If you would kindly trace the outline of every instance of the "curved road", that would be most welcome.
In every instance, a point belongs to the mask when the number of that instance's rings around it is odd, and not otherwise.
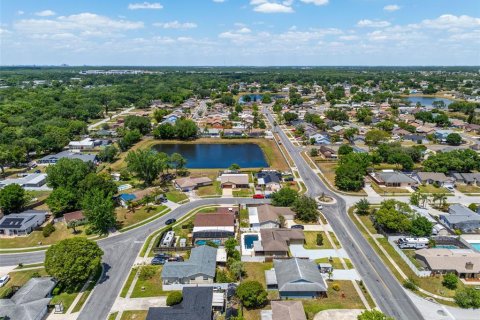
[[[252,203],[266,203],[270,201],[266,200],[261,200],[242,198],[212,198],[198,200],[184,204],[159,218],[149,223],[121,234],[96,241],[105,253],[102,260],[104,268],[104,274],[95,288],[78,318],[86,320],[97,319],[106,319],[114,302],[119,294],[132,266],[148,235],[157,230],[165,226],[165,221],[171,218],[180,219],[191,211],[201,206],[210,205],[220,205],[224,204],[233,205]],[[0,255],[0,266],[7,266],[16,265],[19,263],[34,263],[44,261],[45,251],[38,251],[37,252],[10,254],[4,254]]]
[[[335,232],[341,243],[351,259],[378,306],[384,313],[397,319],[414,320],[423,319],[422,315],[415,305],[410,299],[402,287],[357,228],[355,224],[351,221],[347,213],[346,203],[344,198],[332,192],[309,166],[301,155],[301,148],[295,147],[282,130],[277,130],[282,142],[298,169],[299,173],[308,189],[307,194],[312,197],[318,197],[323,193],[333,198],[337,201],[335,205],[323,205],[324,209],[322,211]],[[268,110],[264,107],[264,112],[272,125],[274,120]]]

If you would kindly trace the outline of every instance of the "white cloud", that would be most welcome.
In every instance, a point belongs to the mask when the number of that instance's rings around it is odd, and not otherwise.
[[[21,10],[18,10],[17,13],[19,15],[23,15],[25,12]]]
[[[160,3],[156,3],[145,2],[141,3],[132,3],[128,5],[128,9],[133,10],[143,9],[147,9],[158,10],[163,8],[163,7]]]
[[[23,35],[30,37],[42,35],[45,36],[51,36],[68,33],[83,37],[98,36],[110,36],[116,32],[144,28],[143,22],[137,22],[125,20],[115,20],[108,17],[90,13],[81,13],[68,16],[61,16],[55,19],[26,19],[20,20],[14,23],[14,29]]]
[[[274,2],[266,2],[262,0],[252,0],[250,4],[255,5],[254,10],[254,11],[262,13],[293,13],[294,11],[292,7],[288,4],[290,2],[286,2],[288,5],[278,3]]]
[[[44,10],[42,11],[36,12],[35,15],[38,16],[42,17],[53,16],[56,14],[54,11],[50,10]]]
[[[351,41],[358,40],[359,38],[358,36],[354,35],[343,35],[345,36],[340,36],[339,39],[345,41]]]
[[[176,20],[175,21],[167,22],[161,22],[153,23],[153,26],[158,27],[160,27],[166,29],[189,29],[196,28],[197,26],[197,24],[192,22],[183,22],[183,23]]]
[[[329,3],[329,0],[301,0],[301,2],[309,4],[313,4],[317,6],[320,6],[325,5]]]
[[[250,33],[251,31],[250,29],[246,27],[243,27],[236,32],[241,33]]]
[[[391,25],[390,22],[386,21],[374,20],[364,19],[359,21],[358,20],[357,26],[360,27],[369,27],[380,28],[387,27]]]
[[[480,27],[480,18],[471,17],[466,15],[457,16],[449,14],[445,14],[435,19],[429,20],[430,19],[424,20],[419,24],[413,25],[411,26],[418,27],[423,27],[435,29],[466,29],[471,28]]]
[[[400,9],[400,6],[395,4],[391,4],[393,5],[387,5],[383,8],[386,12],[387,11],[391,12],[396,11]]]

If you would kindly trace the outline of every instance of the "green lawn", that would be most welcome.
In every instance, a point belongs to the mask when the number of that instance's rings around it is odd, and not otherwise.
[[[318,264],[319,263],[330,263],[334,269],[345,269],[342,264],[339,257],[333,257],[331,261],[330,260],[329,258],[325,258],[317,259],[314,261]],[[347,266],[347,269],[353,269],[353,265],[349,259],[345,258],[344,259],[344,260]]]
[[[50,303],[53,304],[57,304],[61,302],[63,305],[63,313],[65,313],[69,308],[78,294],[79,289],[72,293],[64,292],[63,292],[57,295],[54,295]]]
[[[308,319],[313,319],[318,312],[329,309],[364,309],[364,306],[351,281],[329,281],[328,284],[327,298],[309,299],[302,300],[303,306]],[[332,289],[334,284],[340,285],[340,290],[336,291]]]
[[[222,193],[222,191],[220,185],[220,181],[213,181],[213,184],[208,186],[199,187],[196,191],[196,193],[198,196],[202,196],[221,195]]]
[[[475,193],[480,193],[480,187],[474,186],[472,185],[458,184],[456,187],[457,190],[463,193],[468,193],[466,194]]]
[[[329,240],[324,232],[314,231],[305,231],[304,233],[305,237],[305,241],[304,248],[307,249],[333,249],[333,247]],[[323,238],[323,245],[319,246],[317,244],[317,236],[318,234],[322,234]]]
[[[26,264],[19,265],[13,270],[20,270],[28,268],[41,267],[43,267],[44,263],[42,262],[43,263]]]
[[[233,196],[236,197],[251,197],[253,194],[251,189],[249,188],[247,189],[236,189],[232,191]]]
[[[252,262],[245,262],[244,264],[246,272],[246,277],[245,275],[244,280],[255,280],[260,282],[266,289],[265,271],[273,268],[273,263],[271,262],[262,263]]]
[[[141,208],[131,212],[126,208],[120,207],[116,209],[116,217],[118,226],[122,229],[127,228],[135,224],[151,218],[155,216],[167,208],[166,206],[163,205],[159,206],[144,206]]]
[[[240,223],[240,227],[249,227],[249,219],[248,210],[246,209],[241,209],[239,213]]]
[[[4,286],[0,288],[0,298],[3,298],[10,290],[13,286],[17,286],[21,287],[23,285],[35,275],[46,276],[47,276],[46,270],[42,268],[40,269],[20,271],[13,271],[9,273],[10,277],[10,280]]]
[[[387,194],[396,194],[401,193],[406,194],[410,193],[407,189],[403,188],[395,187],[388,187],[380,186],[374,182],[372,180],[371,185],[371,186],[374,190],[376,192],[380,195]]]
[[[108,320],[115,320],[118,313],[119,312],[113,312],[115,313],[111,313],[108,318]]]
[[[187,195],[184,193],[180,191],[174,190],[175,191],[170,191],[166,193],[166,195],[167,199],[173,202],[178,203],[180,202],[188,199]]]
[[[148,312],[147,310],[137,310],[133,311],[127,310],[129,311],[124,311],[122,315],[121,320],[145,320]]]
[[[442,193],[449,194],[449,191],[446,189],[442,187],[436,187],[432,185],[428,184],[424,185],[420,185],[418,191],[422,193]]]
[[[376,230],[372,221],[369,215],[357,215],[357,216],[362,222],[368,230],[370,233],[375,234],[377,233],[377,230]]]
[[[59,241],[67,238],[76,237],[85,237],[85,234],[83,232],[84,228],[83,226],[75,228],[80,232],[74,235],[72,232],[72,229],[68,229],[65,223],[60,222],[54,224],[56,230],[48,237],[44,237],[41,230],[34,231],[27,236],[21,236],[9,238],[0,238],[0,249],[20,248],[31,247],[37,247],[41,242],[41,245],[48,245],[53,244]]]
[[[137,270],[136,268],[133,268],[130,272],[125,284],[119,296],[125,298],[130,287],[136,274]]]
[[[132,293],[131,298],[149,297],[165,295],[169,293],[162,290],[162,283],[161,276],[162,266],[153,266],[156,270],[155,275],[150,279],[144,280],[138,279],[136,283]]]

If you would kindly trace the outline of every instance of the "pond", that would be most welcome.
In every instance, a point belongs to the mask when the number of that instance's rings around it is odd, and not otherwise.
[[[261,102],[263,95],[264,94],[247,94],[241,96],[238,101],[240,103],[245,103],[244,98],[245,96],[249,96],[252,103],[253,102]],[[285,97],[281,95],[271,95],[272,99],[281,99]]]
[[[422,97],[418,96],[411,96],[406,99],[409,100],[411,102],[412,106],[414,106],[418,103],[416,102],[420,102],[422,106],[426,106],[429,107],[433,106],[433,102],[436,101],[442,101],[446,104],[444,105],[447,106],[453,102],[452,100],[445,98]]]
[[[159,152],[164,152],[170,155],[177,152],[187,159],[187,168],[195,169],[202,168],[228,168],[234,163],[238,164],[241,168],[258,168],[269,167],[262,150],[257,144],[249,143],[243,144],[157,144],[151,148]]]

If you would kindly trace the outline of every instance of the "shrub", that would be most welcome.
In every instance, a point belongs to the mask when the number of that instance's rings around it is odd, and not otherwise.
[[[314,148],[313,147],[310,151],[310,156],[314,157],[318,156],[319,152],[318,153],[318,149]]]
[[[480,308],[480,291],[472,287],[467,287],[465,288],[457,291],[454,297],[455,302],[462,308]]]
[[[414,291],[415,291],[419,288],[418,287],[415,280],[411,278],[408,278],[408,279],[404,281],[403,286],[408,289]]]
[[[139,275],[139,279],[143,281],[153,278],[153,276],[155,276],[156,271],[156,267],[152,266],[143,266],[140,268]]]
[[[169,294],[166,301],[167,306],[171,306],[179,304],[183,299],[182,293],[179,291],[174,291],[170,293]]]
[[[263,306],[267,301],[267,293],[263,287],[262,284],[257,281],[244,281],[238,286],[236,294],[246,308],[254,308]]]
[[[340,292],[340,285],[335,283],[335,284],[332,285],[332,288],[333,290],[338,292],[339,290]]]
[[[222,271],[224,270],[217,269],[216,275],[215,279],[217,283],[228,283],[232,282],[232,281],[231,277],[227,271]]]
[[[442,283],[442,285],[449,289],[453,290],[457,288],[458,278],[455,274],[451,273],[447,273],[444,277]]]
[[[323,235],[320,233],[318,233],[316,237],[316,242],[317,246],[322,246],[323,244]]]
[[[43,228],[42,233],[44,237],[48,237],[56,230],[54,226],[52,226],[54,225],[50,223],[48,224]]]
[[[37,278],[41,277],[41,276],[38,272],[34,272],[31,276],[31,278]]]

